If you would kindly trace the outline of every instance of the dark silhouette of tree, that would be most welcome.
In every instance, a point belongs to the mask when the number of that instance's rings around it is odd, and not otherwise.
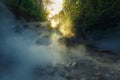
[[[17,9],[18,8],[19,8],[22,2],[22,0],[19,0],[18,3]]]

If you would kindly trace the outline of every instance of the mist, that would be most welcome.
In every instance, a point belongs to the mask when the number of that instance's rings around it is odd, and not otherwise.
[[[95,39],[93,46],[95,48],[91,49],[92,45],[88,50],[86,44],[77,44],[71,47],[66,45],[65,46],[66,41],[64,41],[64,35],[57,32],[57,30],[52,32],[48,29],[47,22],[29,22],[25,21],[22,17],[18,18],[18,16],[14,15],[10,9],[2,3],[0,3],[0,80],[120,80],[120,57],[115,55],[114,54],[114,53],[108,51],[104,51],[103,49],[108,50],[113,50],[117,52],[119,52],[118,46],[119,38],[115,38],[119,36],[119,35],[115,37],[115,36],[111,38],[110,39],[108,35],[106,35],[106,39],[97,40]],[[66,21],[61,25],[67,26],[69,22],[69,19],[67,24],[66,22],[68,21]],[[112,42],[112,46],[110,45]],[[111,33],[112,35],[113,36],[113,33]],[[89,44],[88,47],[89,48]]]
[[[39,29],[39,32],[42,34],[37,34],[35,31],[28,28],[23,28],[25,21],[16,19],[16,17],[4,4],[0,3],[0,80],[35,80],[33,74],[34,67],[35,68],[40,66],[53,65],[60,64],[64,64],[64,59],[63,54],[65,50],[65,48],[61,46],[60,45],[57,41],[57,40],[52,39],[52,36],[46,35],[49,37],[44,37],[46,31],[43,29]],[[58,79],[62,80],[62,78],[58,76],[56,76],[55,80],[60,80]],[[46,78],[44,79],[38,79],[41,80],[47,80],[51,79],[47,77],[50,77],[45,76]],[[40,22],[41,27],[45,27],[45,24]],[[17,32],[17,28],[19,29]],[[39,44],[37,42],[38,40]],[[33,24],[32,26],[34,27]]]

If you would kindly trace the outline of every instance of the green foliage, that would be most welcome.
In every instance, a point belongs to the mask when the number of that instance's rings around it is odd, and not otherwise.
[[[71,17],[72,20],[74,24],[74,28],[76,29],[76,34],[80,35],[78,34],[84,29],[88,31],[100,30],[104,30],[109,28],[113,28],[117,26],[117,25],[120,21],[120,0],[65,0],[63,5],[65,14]]]
[[[37,11],[37,6],[35,4],[32,0],[23,0],[20,6],[20,9],[26,12],[30,13],[30,15],[35,15],[38,10]]]
[[[13,11],[20,11],[18,12],[22,14],[19,15],[26,17],[25,18],[27,17],[29,19],[35,19],[41,21],[47,20],[46,19],[46,13],[43,8],[42,1],[43,0],[20,0],[22,1],[18,0],[7,0],[6,2],[8,5],[9,6],[13,9],[15,10]]]
[[[69,17],[73,20],[76,20],[78,17],[79,16],[81,15],[81,4],[80,0],[64,0],[64,5],[63,3],[64,10],[66,15],[71,16]]]

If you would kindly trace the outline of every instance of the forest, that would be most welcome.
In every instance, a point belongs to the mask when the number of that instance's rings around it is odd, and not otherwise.
[[[107,32],[105,31],[114,29],[113,30],[120,27],[120,4],[120,0],[64,0],[63,4],[63,8],[61,12],[59,14],[60,16],[60,20],[63,21],[65,21],[60,23],[62,24],[66,23],[65,22],[69,17],[69,21],[73,22],[72,23],[72,28],[73,28],[77,38],[81,37],[86,38],[87,36],[87,34],[95,32]],[[41,0],[6,0],[5,2],[16,15],[24,17],[26,20],[31,21],[43,21],[47,20],[47,16],[48,14],[45,10],[44,8],[43,1]],[[44,1],[45,4],[50,4],[50,2],[51,1],[48,0]]]
[[[0,0],[0,80],[120,80],[120,0]]]

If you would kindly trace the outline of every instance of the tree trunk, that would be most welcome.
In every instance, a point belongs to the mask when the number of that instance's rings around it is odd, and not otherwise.
[[[19,8],[22,2],[22,0],[19,0],[17,8]]]

